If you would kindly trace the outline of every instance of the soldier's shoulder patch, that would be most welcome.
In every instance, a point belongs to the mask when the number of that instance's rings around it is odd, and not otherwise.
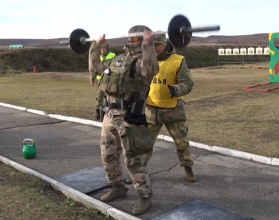
[[[124,61],[126,59],[123,57],[117,57],[115,61],[115,65],[116,67],[120,67]]]

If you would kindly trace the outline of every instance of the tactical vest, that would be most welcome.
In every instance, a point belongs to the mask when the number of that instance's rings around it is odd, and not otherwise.
[[[101,77],[101,78],[98,84],[99,89],[110,96],[121,97],[125,95],[131,96],[134,91],[139,91],[141,98],[145,99],[147,93],[150,87],[146,85],[140,80],[135,78],[135,74],[136,68],[131,71],[132,63],[137,60],[131,56],[127,56],[123,54],[116,57],[111,63],[109,69],[105,70]]]
[[[180,68],[182,61],[184,57],[176,54],[172,54],[167,60],[163,61],[159,61],[159,65],[160,69],[159,71],[153,79],[153,80],[150,86],[150,90],[147,99],[147,105],[149,105],[161,108],[174,108],[178,105],[177,104],[178,99],[182,99],[182,97],[175,97],[171,98],[171,95],[169,91],[168,85],[172,85],[176,84],[176,80],[177,74]]]
[[[110,54],[109,52],[105,59],[106,60],[107,60],[111,59],[115,57],[115,53],[110,52]],[[98,80],[100,80],[101,76],[102,75],[97,75],[96,78]],[[102,61],[103,61],[103,57],[101,54],[100,59]]]

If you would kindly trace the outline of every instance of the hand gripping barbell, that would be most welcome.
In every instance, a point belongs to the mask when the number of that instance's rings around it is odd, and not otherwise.
[[[206,27],[192,28],[191,24],[188,18],[183,15],[175,15],[170,21],[168,27],[168,31],[164,32],[153,32],[154,35],[168,33],[169,39],[173,45],[177,48],[184,48],[189,44],[192,37],[192,32],[199,32],[216,31],[220,30],[220,26],[210,26]],[[71,49],[77,53],[83,53],[89,50],[91,42],[96,39],[91,39],[89,35],[85,30],[81,29],[76,29],[71,33],[68,41],[60,41],[60,44],[70,44]],[[138,33],[134,33],[123,36],[107,38],[108,39],[112,39],[130,37],[143,36],[143,32]]]

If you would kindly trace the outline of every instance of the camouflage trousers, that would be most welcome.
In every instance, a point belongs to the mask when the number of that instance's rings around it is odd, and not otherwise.
[[[95,109],[99,109],[102,107],[104,100],[105,96],[105,92],[104,94],[97,86],[97,92],[95,105]],[[97,79],[95,84],[96,86],[98,85],[98,81]]]
[[[180,121],[178,122],[168,123],[164,124],[168,131],[170,135],[173,139],[176,147],[177,153],[178,158],[180,162],[180,166],[185,167],[189,167],[193,166],[193,160],[191,155],[189,141],[187,137],[188,131],[187,121]],[[154,145],[163,124],[151,124],[149,123],[148,125],[151,131]],[[151,159],[153,152],[149,152],[151,153],[145,154],[145,165],[147,166],[148,161]]]
[[[143,197],[149,197],[152,192],[152,188],[149,176],[143,163],[144,155],[132,155],[127,153],[127,149],[130,148],[129,144],[129,140],[134,139],[134,137],[129,137],[130,133],[127,132],[127,124],[125,124],[123,115],[109,115],[105,114],[101,134],[101,154],[103,166],[106,173],[107,180],[114,184],[119,185],[124,185],[123,176],[123,171],[120,162],[121,152],[124,156],[124,161],[129,172],[129,174],[133,182],[133,186],[138,194]]]

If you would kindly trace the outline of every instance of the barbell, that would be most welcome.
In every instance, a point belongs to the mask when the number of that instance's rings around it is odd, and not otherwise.
[[[192,37],[192,33],[197,32],[217,31],[220,30],[220,26],[215,26],[199,27],[193,28],[188,18],[184,15],[178,14],[173,17],[170,21],[168,26],[168,30],[164,32],[159,31],[157,32],[153,32],[154,35],[163,34],[167,33],[170,41],[176,48],[183,48],[187,46],[190,42]],[[91,42],[97,39],[91,39],[89,35],[85,30],[81,29],[76,29],[71,32],[68,41],[60,41],[60,44],[69,44],[72,50],[77,53],[83,53],[89,50]],[[143,31],[138,33],[132,33],[127,35],[115,37],[105,38],[110,39],[125,38],[143,36]]]

